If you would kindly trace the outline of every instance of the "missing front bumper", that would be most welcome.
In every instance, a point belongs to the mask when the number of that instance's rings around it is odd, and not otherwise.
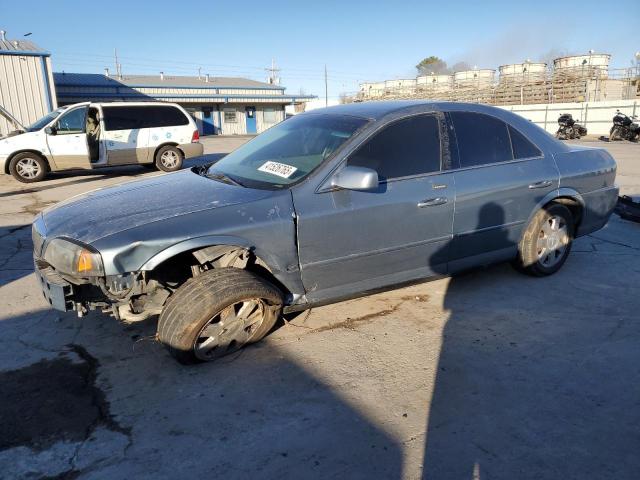
[[[74,305],[72,300],[73,294],[73,285],[66,281],[50,267],[39,268],[36,264],[35,272],[41,288],[44,297],[54,309],[65,312],[73,310]]]

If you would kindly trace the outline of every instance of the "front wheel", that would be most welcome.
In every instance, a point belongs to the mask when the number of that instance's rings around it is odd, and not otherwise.
[[[9,171],[15,179],[23,183],[31,183],[40,181],[45,178],[47,171],[47,165],[45,160],[40,156],[34,153],[28,152],[24,152],[14,156],[9,165]]]
[[[280,314],[283,302],[282,294],[278,288],[251,272],[236,268],[222,268],[207,271],[189,280],[170,297],[160,316],[157,337],[180,363],[187,364],[210,361],[236,351],[247,344],[256,342],[265,336],[273,327]]]
[[[155,164],[157,168],[165,172],[171,172],[179,170],[182,166],[184,156],[180,150],[177,147],[168,145],[170,146],[165,146],[159,149],[155,157]]]
[[[569,209],[561,204],[554,203],[539,210],[534,216],[527,228],[520,242],[516,266],[520,270],[530,275],[537,276],[551,275],[559,270],[566,260],[570,252],[574,233],[574,219]]]
[[[621,139],[621,135],[619,130],[617,126],[615,126],[611,128],[609,137],[609,141],[614,141],[619,140]]]

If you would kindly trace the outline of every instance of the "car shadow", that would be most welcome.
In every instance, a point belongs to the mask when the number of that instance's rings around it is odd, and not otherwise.
[[[83,473],[83,450],[77,455],[77,444],[94,445],[95,451],[87,456],[97,463],[84,466],[103,478],[176,478],[188,470],[192,475],[231,478],[400,478],[402,470],[402,452],[397,440],[347,402],[308,365],[303,365],[290,349],[269,341],[250,347],[212,364],[188,367],[178,365],[154,339],[153,322],[124,326],[93,314],[83,319],[39,310],[0,320],[0,344],[5,347],[0,355],[5,370],[0,373],[0,402],[21,400],[20,408],[2,404],[0,416],[4,426],[0,431],[0,463],[20,469],[29,464],[31,473],[37,477],[38,464],[32,463],[41,452],[59,451],[69,445],[74,458],[56,475],[78,476]],[[33,354],[46,357],[35,362],[27,358],[3,358],[12,349],[15,353],[17,340]]]
[[[586,238],[574,244],[574,250],[562,270],[550,277],[534,278],[521,275],[507,265],[500,265],[455,276],[450,279],[442,305],[449,315],[443,331],[434,389],[427,420],[423,473],[424,479],[526,479],[635,478],[640,467],[638,431],[640,387],[640,351],[635,343],[640,333],[640,322],[631,321],[631,314],[640,310],[640,299],[631,292],[638,288],[622,275],[635,252],[611,245],[612,253],[594,256],[592,248],[604,248]]]

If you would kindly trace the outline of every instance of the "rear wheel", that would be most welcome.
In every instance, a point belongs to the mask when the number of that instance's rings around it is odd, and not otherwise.
[[[10,163],[9,168],[10,172],[15,179],[24,183],[31,183],[40,181],[45,178],[47,171],[47,163],[40,155],[30,152],[24,152],[14,156]]]
[[[221,268],[207,271],[189,280],[172,295],[161,314],[158,325],[158,338],[180,363],[187,364],[210,361],[236,351],[247,344],[256,342],[265,336],[273,327],[280,314],[283,302],[280,290],[260,277],[248,271],[236,268]]]
[[[155,164],[158,169],[167,172],[171,172],[179,170],[182,166],[183,160],[183,154],[177,147],[168,145],[170,146],[165,146],[159,149],[155,157]]]
[[[538,211],[527,228],[521,240],[516,265],[522,272],[535,276],[545,276],[557,272],[562,266],[570,253],[574,230],[574,219],[568,208],[561,204],[553,203]]]

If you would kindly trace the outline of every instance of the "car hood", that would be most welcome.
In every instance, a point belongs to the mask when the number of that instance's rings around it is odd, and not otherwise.
[[[118,186],[100,189],[77,196],[62,202],[42,213],[47,237],[65,236],[86,243],[90,243],[106,236],[151,223],[196,212],[256,201],[274,194],[273,191],[252,189],[231,185],[204,177],[189,170],[126,183]]]

